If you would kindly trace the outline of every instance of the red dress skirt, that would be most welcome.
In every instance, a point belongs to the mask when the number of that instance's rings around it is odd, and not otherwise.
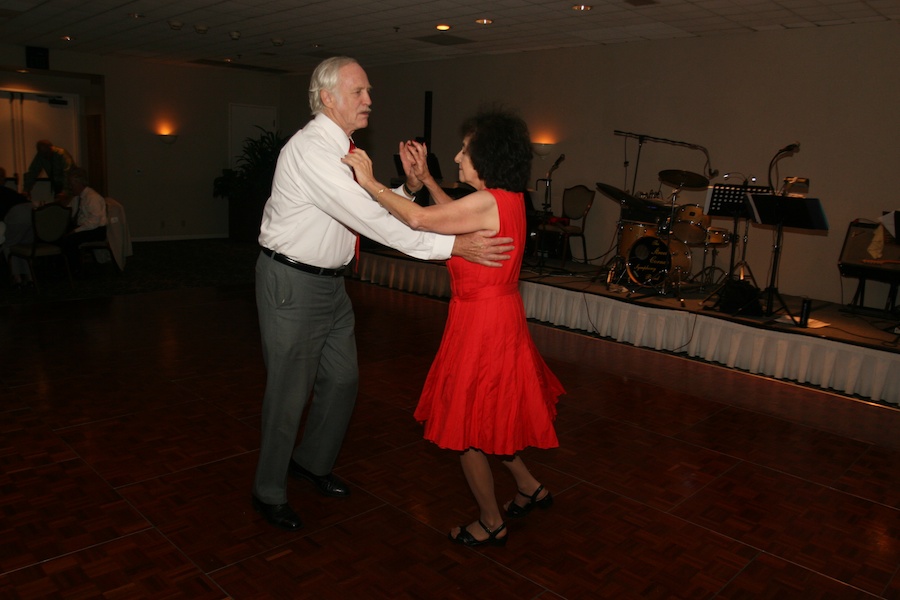
[[[511,258],[500,268],[484,267],[453,256],[448,262],[452,291],[448,317],[440,347],[427,377],[414,417],[425,425],[424,437],[443,448],[462,451],[475,447],[488,454],[511,455],[527,447],[548,448],[559,446],[553,424],[558,396],[564,393],[563,386],[543,361],[531,338],[518,285],[526,233],[523,194],[492,189],[500,214],[500,237],[512,237],[516,247]]]

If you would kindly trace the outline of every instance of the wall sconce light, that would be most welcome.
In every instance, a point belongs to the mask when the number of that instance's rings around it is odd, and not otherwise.
[[[536,155],[542,158],[546,156],[551,153],[555,145],[556,144],[550,143],[532,143],[533,150]]]
[[[157,134],[157,136],[164,144],[171,145],[176,142],[178,138],[178,134]]]

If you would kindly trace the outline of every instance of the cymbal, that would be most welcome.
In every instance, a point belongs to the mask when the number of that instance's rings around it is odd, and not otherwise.
[[[666,205],[648,198],[641,198],[635,197],[613,186],[598,182],[596,185],[598,190],[620,204],[620,218],[624,220],[652,223],[657,222],[662,218],[663,212],[668,210]]]
[[[637,198],[613,186],[599,182],[596,185],[599,191],[619,203],[632,208],[639,208],[643,206],[646,201],[638,198]]]
[[[672,187],[683,189],[705,189],[709,184],[709,180],[702,175],[688,171],[678,170],[664,170],[659,172],[659,180],[664,183]]]

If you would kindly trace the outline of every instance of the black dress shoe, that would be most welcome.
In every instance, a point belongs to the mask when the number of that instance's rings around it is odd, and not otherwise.
[[[303,527],[300,518],[288,504],[266,504],[259,500],[254,496],[252,499],[253,508],[264,517],[267,522],[274,526],[287,531],[296,531]]]
[[[299,479],[305,479],[313,483],[321,494],[331,497],[344,497],[349,495],[350,491],[347,485],[342,481],[331,473],[321,476],[315,475],[301,466],[292,459],[289,468],[289,473],[293,476]]]

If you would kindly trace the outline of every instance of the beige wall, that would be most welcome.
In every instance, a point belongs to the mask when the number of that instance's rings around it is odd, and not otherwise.
[[[51,66],[54,72],[102,75],[105,92],[105,129],[108,195],[118,199],[125,205],[132,236],[137,239],[228,237],[227,200],[212,197],[213,181],[228,164],[228,107],[230,103],[278,106],[280,85],[278,77],[227,69],[163,65],[51,51]],[[78,93],[85,93],[83,77],[49,77],[38,72],[25,78],[8,72],[0,74],[0,87],[27,87],[44,91],[69,91],[61,88],[69,86]],[[24,49],[0,45],[0,64],[16,66],[24,61]],[[156,138],[157,129],[166,121],[180,137],[174,145],[165,145]]]
[[[375,111],[369,133],[381,175],[391,174],[390,154],[399,136],[421,135],[425,90],[434,92],[433,146],[447,176],[453,173],[452,159],[458,148],[457,125],[482,102],[499,100],[522,111],[535,137],[550,135],[558,145],[549,157],[535,161],[533,179],[543,177],[560,152],[567,157],[553,177],[554,211],[564,188],[581,182],[593,188],[598,181],[630,189],[636,163],[637,142],[628,141],[629,172],[624,172],[625,138],[613,134],[618,130],[702,145],[709,149],[714,169],[755,175],[765,182],[768,164],[778,148],[800,141],[802,151],[779,162],[780,175],[809,177],[810,195],[821,199],[832,230],[826,235],[786,231],[777,285],[782,293],[849,303],[857,280],[840,278],[837,265],[848,223],[855,218],[877,219],[882,210],[900,209],[893,180],[900,163],[900,103],[900,28],[893,22],[718,37],[648,42],[575,50],[546,51],[367,69],[374,87]],[[657,173],[665,168],[703,172],[703,153],[666,144],[644,143],[635,191],[659,189]],[[598,257],[609,249],[615,235],[619,207],[599,193],[588,220],[589,256]],[[767,287],[773,238],[772,229],[751,226],[747,260],[760,287]],[[887,286],[870,283],[866,303],[877,307]],[[704,203],[705,192],[684,192],[678,204]],[[732,228],[730,219],[713,219],[713,226]],[[700,255],[696,253],[693,268],[699,271]],[[727,265],[728,250],[717,261]]]
[[[647,42],[593,48],[545,51],[417,63],[389,68],[367,68],[374,88],[375,110],[370,129],[356,136],[375,158],[377,173],[387,180],[393,172],[391,156],[399,139],[423,134],[424,92],[433,91],[433,145],[448,179],[454,175],[452,159],[458,148],[457,125],[483,101],[501,101],[522,111],[535,136],[551,136],[558,144],[550,157],[535,161],[533,179],[541,178],[560,152],[567,158],[552,179],[554,211],[564,188],[581,182],[593,188],[598,181],[630,189],[636,163],[636,143],[613,134],[615,129],[707,146],[715,169],[753,174],[764,181],[769,160],[780,147],[800,141],[801,152],[780,162],[780,175],[810,177],[810,195],[822,200],[832,230],[826,235],[786,232],[778,285],[783,293],[849,303],[857,281],[840,279],[837,264],[848,223],[855,218],[875,219],[882,210],[900,209],[892,187],[900,156],[896,139],[900,124],[900,34],[894,22],[717,37]],[[227,110],[229,102],[279,106],[282,132],[290,133],[308,120],[307,74],[277,77],[224,69],[168,66],[53,52],[50,65],[56,70],[104,75],[109,194],[126,202],[133,235],[140,239],[225,236],[228,230],[225,200],[211,198],[212,181],[227,164]],[[702,172],[705,158],[700,152],[658,143],[644,143],[634,192],[658,189],[657,173],[665,168]],[[588,221],[589,256],[600,257],[612,246],[619,207],[599,193]],[[747,259],[760,287],[766,287],[773,238],[771,229],[752,226]],[[180,137],[176,145],[164,146],[153,135],[159,118],[171,118]],[[0,64],[21,64],[22,48],[0,46]],[[867,303],[878,306],[887,287],[870,283]],[[678,204],[704,203],[704,193],[685,192]],[[730,219],[714,219],[713,226],[732,228]],[[728,263],[727,249],[718,264]]]

